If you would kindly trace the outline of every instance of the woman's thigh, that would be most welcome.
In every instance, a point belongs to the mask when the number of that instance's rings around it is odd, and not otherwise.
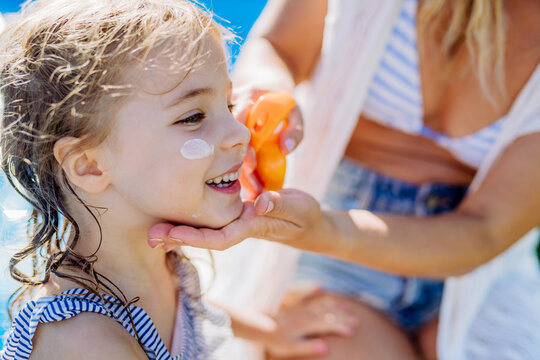
[[[346,302],[349,306],[349,310],[358,320],[358,325],[355,332],[351,337],[325,336],[322,337],[328,346],[329,350],[328,354],[324,356],[296,358],[294,359],[312,360],[388,360],[411,360],[418,359],[411,342],[406,334],[379,312],[359,302],[334,293],[325,293],[316,297],[313,301],[318,301],[340,303]]]

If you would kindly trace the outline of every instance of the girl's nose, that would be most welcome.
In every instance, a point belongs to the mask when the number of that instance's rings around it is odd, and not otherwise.
[[[246,147],[249,143],[251,136],[249,129],[244,125],[239,122],[230,114],[225,122],[224,126],[226,127],[225,134],[222,144],[223,149],[231,149],[237,147],[242,148]]]

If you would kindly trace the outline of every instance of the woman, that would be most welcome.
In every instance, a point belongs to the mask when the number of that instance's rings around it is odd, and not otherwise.
[[[297,279],[316,279],[332,292],[323,297],[342,300],[342,293],[351,298],[363,327],[382,329],[383,337],[373,338],[360,331],[351,339],[328,339],[333,358],[349,358],[350,354],[365,358],[412,359],[418,355],[410,336],[417,337],[420,351],[426,358],[434,358],[438,307],[442,286],[426,278],[447,279],[438,338],[438,356],[442,359],[506,358],[535,358],[540,356],[537,339],[514,334],[534,332],[540,321],[531,308],[531,296],[538,296],[538,265],[533,262],[534,234],[517,241],[540,223],[540,195],[529,190],[540,187],[540,168],[529,161],[540,154],[540,109],[535,98],[540,88],[540,74],[537,68],[540,57],[540,8],[536,1],[449,1],[439,0],[401,1],[328,1],[294,1],[270,1],[237,65],[236,82],[257,89],[285,90],[308,80],[304,110],[306,121],[305,140],[294,154],[293,177],[288,186],[304,189],[320,199],[328,187],[325,200],[340,211],[320,211],[319,205],[304,194],[292,190],[263,194],[256,202],[257,213],[267,215],[255,218],[249,206],[240,220],[218,233],[178,227],[169,234],[187,245],[223,249],[250,235],[338,258],[347,262],[305,254],[300,258]],[[364,207],[375,212],[350,210]],[[382,273],[351,265],[355,263]]]

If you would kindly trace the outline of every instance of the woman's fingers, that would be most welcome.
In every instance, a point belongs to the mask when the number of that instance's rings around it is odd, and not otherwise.
[[[288,126],[281,132],[279,140],[281,151],[285,154],[291,153],[303,139],[304,127],[304,123],[302,113],[297,105],[290,113],[287,118]],[[254,102],[261,96],[270,91],[266,89],[255,88],[247,85],[246,86],[235,88],[233,96],[233,100],[235,103],[235,108],[234,115],[236,120],[244,124],[246,123],[249,112]]]
[[[304,329],[307,336],[336,335],[347,337],[352,336],[358,323],[356,318],[341,311],[335,310],[317,314],[315,319],[310,323],[308,328]]]
[[[153,248],[159,247],[165,245],[165,239],[168,237],[169,231],[175,226],[169,223],[160,223],[155,225],[149,229],[148,234],[148,244]]]
[[[149,245],[154,248],[161,246],[164,246],[164,250],[167,251],[171,250],[176,247],[185,245],[204,249],[223,250],[232,246],[241,241],[238,237],[227,238],[223,230],[204,229],[206,228],[199,229],[188,226],[181,225],[179,226],[172,227],[171,231],[165,234],[161,233],[158,235],[154,234],[152,238],[148,240]]]
[[[183,225],[176,226],[164,223],[155,225],[148,231],[148,242],[151,247],[156,247],[163,244],[166,251],[178,246],[185,245],[200,248],[218,250],[224,250],[236,244],[249,237],[253,236],[261,225],[259,223],[263,219],[258,219],[254,214],[252,202],[245,202],[244,209],[240,217],[226,226],[220,229],[199,228]]]
[[[290,311],[294,311],[294,307],[298,308],[302,315],[307,321],[302,321],[306,325],[302,327],[302,336],[308,336],[327,335],[331,334],[343,336],[351,336],[358,325],[358,319],[350,305],[349,300],[336,298],[328,295],[324,290],[320,290],[313,292],[306,297],[300,300]]]
[[[277,327],[274,332],[266,346],[269,352],[276,358],[283,357],[306,356],[322,355],[328,351],[321,336],[335,335],[344,337],[348,337],[353,335],[358,324],[356,317],[349,307],[345,305],[347,301],[341,301],[330,298],[313,286],[305,295],[310,296],[306,298],[296,296],[297,301],[286,306],[282,306],[274,318]]]
[[[246,172],[250,174],[255,170],[257,165],[256,154],[252,146],[248,146],[244,160],[242,166],[242,172]]]
[[[311,213],[316,213],[320,212],[320,205],[312,196],[300,190],[294,189],[283,189],[278,191],[270,191],[262,193],[254,202],[255,212],[258,215],[264,215],[278,219],[282,219],[300,226],[304,225],[309,219]]]
[[[282,132],[279,139],[281,151],[285,154],[291,153],[298,145],[302,141],[304,132],[303,127],[303,118],[300,110],[297,105],[291,112],[287,118],[288,122],[287,126]]]
[[[248,85],[244,86],[235,88],[233,94],[232,99],[235,104],[233,113],[236,120],[244,124],[246,123],[249,112],[252,106],[257,99],[261,96],[270,91],[268,90],[254,88]]]
[[[320,307],[313,303],[303,303],[298,305],[303,307],[302,309],[305,320],[301,322],[303,326],[299,326],[297,330],[301,337],[309,337],[327,335],[336,335],[346,337],[351,336],[354,332],[358,324],[358,321],[355,316],[347,311],[340,308],[336,305],[335,307],[321,311]]]
[[[328,351],[327,344],[326,346],[325,342],[319,339],[301,339],[295,342],[291,342],[270,348],[267,349],[268,353],[274,358],[280,359],[281,358],[294,358],[299,357],[320,356],[325,355]]]
[[[255,199],[263,190],[262,186],[256,177],[253,173],[249,174],[243,171],[240,174],[239,179],[242,185],[242,189],[241,194],[243,201],[251,201]]]
[[[155,247],[163,243],[166,250],[176,246],[185,245],[207,249],[224,250],[238,243],[247,238],[254,237],[287,243],[293,239],[298,241],[302,238],[311,238],[310,233],[319,222],[322,215],[318,202],[308,194],[298,190],[290,189],[286,189],[276,192],[266,192],[260,195],[255,202],[245,202],[243,211],[239,218],[220,229],[198,228],[183,225],[175,226],[168,224],[157,224],[148,231],[149,245]]]
[[[254,207],[256,215],[265,215],[271,212],[277,213],[279,211],[275,208],[277,202],[278,206],[283,206],[281,199],[281,197],[278,192],[273,191],[269,191],[263,193],[257,197],[254,203]]]
[[[264,189],[254,172],[257,164],[255,150],[249,145],[242,166],[242,170],[240,174],[240,181],[242,185],[242,196],[244,200],[253,200],[264,191]]]
[[[288,291],[283,300],[281,304],[283,308],[291,307],[301,303],[306,302],[316,297],[324,292],[324,290],[322,286],[315,284],[308,284],[296,286]]]

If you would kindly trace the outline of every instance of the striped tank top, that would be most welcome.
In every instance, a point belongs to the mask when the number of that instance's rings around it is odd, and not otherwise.
[[[200,298],[199,278],[194,266],[184,257],[171,253],[170,257],[180,279],[179,300],[171,353],[165,346],[150,316],[141,308],[134,305],[129,306],[129,312],[122,306],[105,302],[85,289],[74,288],[55,296],[43,297],[25,304],[15,317],[10,330],[6,333],[5,346],[0,353],[0,360],[11,360],[28,359],[33,347],[32,339],[39,324],[68,319],[82,312],[92,312],[111,317],[124,327],[135,339],[136,335],[130,319],[131,314],[141,344],[149,359],[164,360],[201,360],[223,358],[227,343],[232,337],[229,318],[225,313],[202,302]],[[112,296],[102,295],[107,300],[117,302]]]
[[[487,154],[501,130],[505,117],[482,129],[472,134],[460,137],[451,137],[433,130],[423,124],[423,106],[417,46],[417,24],[416,19],[418,0],[404,0],[403,5],[369,89],[363,109],[363,114],[370,119],[389,127],[412,134],[422,135],[433,140],[440,146],[448,150],[458,160],[474,168],[478,168]]]

